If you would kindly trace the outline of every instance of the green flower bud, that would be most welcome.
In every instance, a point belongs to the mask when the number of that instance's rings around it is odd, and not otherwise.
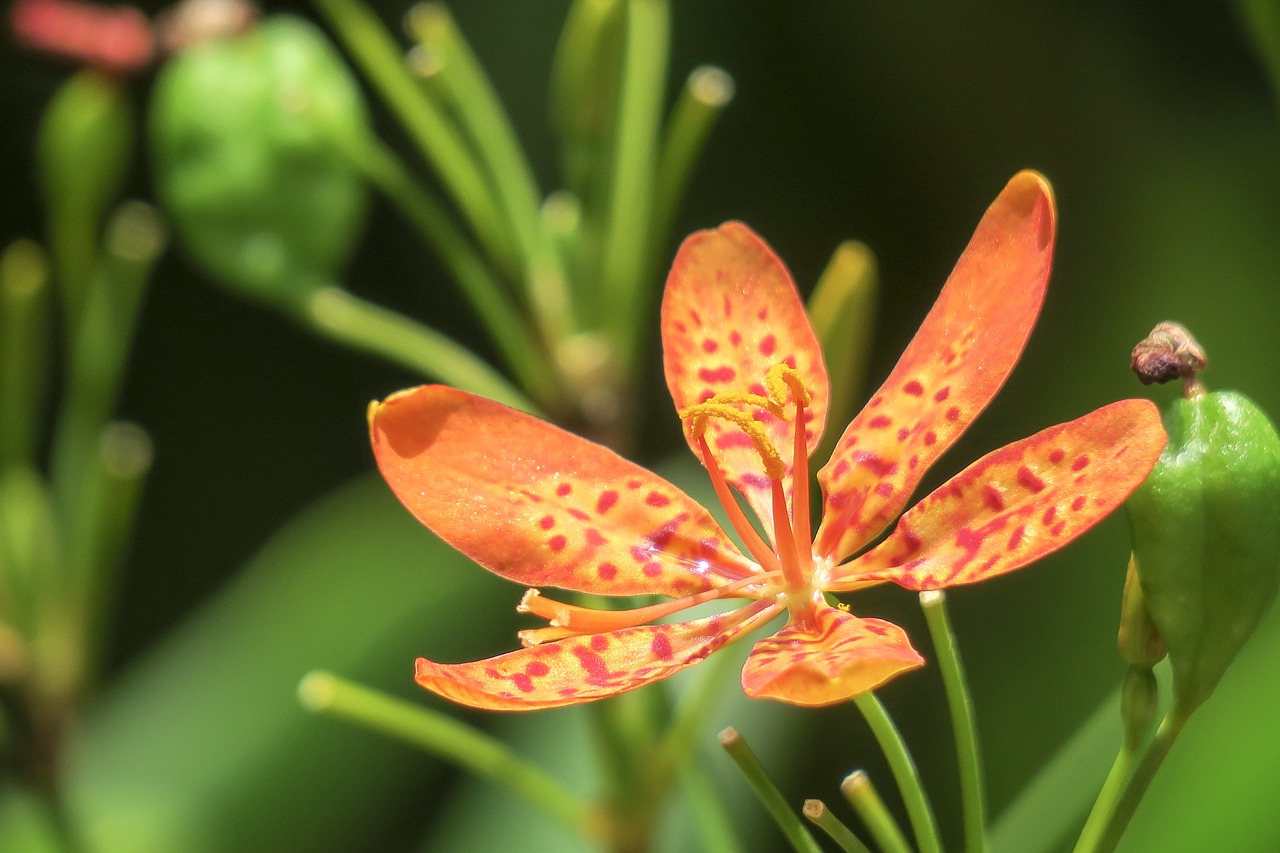
[[[1148,670],[1165,657],[1166,653],[1165,643],[1146,606],[1136,559],[1131,557],[1126,576],[1122,602],[1121,620],[1118,635],[1118,645],[1121,657],[1129,666]]]
[[[151,104],[150,127],[158,189],[180,240],[195,259],[221,281],[254,296],[297,308],[318,288],[331,283],[351,253],[366,209],[366,187],[348,153],[369,131],[367,110],[351,72],[319,30],[300,18],[279,14],[241,35],[198,44],[173,58],[160,72]]]
[[[1164,418],[1170,441],[1147,481],[1128,502],[1135,559],[1147,612],[1166,644],[1173,671],[1175,711],[1187,715],[1206,700],[1275,597],[1280,577],[1280,439],[1268,418],[1247,398],[1234,392],[1199,393],[1175,401]]]

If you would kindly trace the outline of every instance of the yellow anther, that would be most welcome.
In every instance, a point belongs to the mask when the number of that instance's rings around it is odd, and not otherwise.
[[[799,372],[785,363],[775,364],[768,372],[766,376],[766,385],[769,395],[774,407],[781,410],[789,397],[799,405],[806,407],[810,405],[812,396],[806,387]]]

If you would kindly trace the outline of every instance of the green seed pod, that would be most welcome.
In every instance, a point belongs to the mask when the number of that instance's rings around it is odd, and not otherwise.
[[[317,288],[331,284],[353,249],[366,207],[366,187],[349,155],[369,132],[367,109],[350,71],[318,28],[298,17],[277,15],[241,35],[199,44],[174,57],[160,72],[151,102],[150,129],[158,189],[181,242],[194,258],[219,280],[246,293],[296,309]]]
[[[1146,608],[1165,643],[1173,670],[1175,711],[1187,715],[1211,695],[1223,673],[1257,625],[1275,596],[1280,578],[1280,439],[1268,418],[1248,398],[1234,392],[1217,392],[1176,400],[1163,418],[1170,441],[1147,481],[1128,500],[1134,555]]]

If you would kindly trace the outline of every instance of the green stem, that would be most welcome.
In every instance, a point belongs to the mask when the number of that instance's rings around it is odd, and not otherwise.
[[[791,808],[750,747],[735,729],[727,728],[721,732],[719,737],[722,746],[738,766],[757,795],[786,837],[793,849],[801,853],[821,853],[821,849],[800,818]]]
[[[1095,848],[1113,814],[1124,785],[1132,770],[1136,759],[1136,751],[1126,746],[1122,746],[1100,790],[1094,805],[1085,822],[1075,849],[1079,853],[1084,853]]]
[[[435,250],[488,330],[505,364],[524,388],[540,402],[549,403],[555,399],[557,387],[544,347],[537,343],[520,317],[508,292],[439,204],[417,184],[393,151],[375,137],[367,137],[367,143],[351,153],[353,162],[401,211]]]
[[[846,853],[870,853],[870,851],[843,822],[836,818],[821,800],[810,799],[805,801],[802,810],[803,815],[812,823],[821,829]]]
[[[48,340],[48,261],[42,249],[32,241],[20,240],[9,245],[0,256],[0,473],[16,466],[34,466],[36,461],[36,438],[44,387]]]
[[[698,830],[698,849],[707,853],[742,853],[743,849],[735,834],[733,822],[725,809],[718,790],[702,768],[693,762],[686,762],[679,771],[679,780],[684,800]]]
[[[436,380],[497,401],[526,412],[537,413],[537,407],[498,372],[472,352],[446,336],[398,313],[362,300],[337,286],[319,288],[310,297],[300,317],[310,327],[342,343],[388,359]]]
[[[505,786],[572,830],[587,838],[598,839],[600,827],[592,810],[575,795],[542,770],[519,757],[500,741],[445,715],[317,670],[304,677],[298,687],[299,700],[307,710],[339,717],[409,743],[478,775]]]
[[[900,827],[889,811],[865,772],[860,770],[849,775],[842,783],[841,788],[842,792],[863,821],[878,846],[886,853],[910,853],[911,847]]]
[[[1184,726],[1189,714],[1182,712],[1176,705],[1165,716],[1137,766],[1126,782],[1113,809],[1099,828],[1088,836],[1083,833],[1075,849],[1079,853],[1110,853],[1115,850],[1123,834],[1156,774]]]
[[[602,303],[596,308],[609,329],[619,367],[618,374],[629,384],[640,359],[637,351],[642,332],[650,327],[639,318],[647,316],[645,300],[651,281],[652,259],[648,257],[653,226],[652,209],[656,146],[666,70],[669,9],[666,0],[629,0],[626,11],[625,41],[610,173],[612,184],[608,189],[600,277]]]
[[[917,768],[903,739],[884,707],[873,693],[865,692],[855,697],[854,702],[863,715],[876,738],[888,762],[903,799],[919,847],[923,853],[940,853],[941,847],[936,820],[920,779]]]
[[[651,257],[664,255],[674,220],[693,168],[717,119],[734,95],[734,80],[725,70],[712,66],[701,66],[691,73],[668,119],[655,173],[655,190]]]
[[[444,5],[428,2],[412,8],[407,18],[408,27],[430,58],[430,69],[487,175],[523,260],[523,283],[546,339],[554,344],[572,333],[576,325],[564,266],[541,220],[541,193],[509,119],[483,69]]]
[[[978,853],[987,849],[985,796],[982,767],[972,701],[960,656],[946,607],[945,593],[936,590],[920,593],[920,600],[938,659],[951,717],[956,748],[964,815],[965,848],[968,853]]]
[[[492,191],[478,163],[443,109],[426,95],[404,60],[403,51],[373,12],[357,0],[314,0],[315,4],[400,122],[423,157],[431,165],[482,244],[505,270],[518,270],[511,241]]]

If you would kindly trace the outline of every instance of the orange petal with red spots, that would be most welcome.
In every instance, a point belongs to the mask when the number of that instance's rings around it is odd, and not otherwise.
[[[1147,400],[1127,400],[1108,405],[1072,422],[1055,426],[985,456],[921,501],[903,516],[893,534],[872,551],[835,572],[827,588],[839,591],[844,580],[851,588],[869,580],[890,580],[910,589],[921,590],[971,583],[1017,569],[1064,546],[1117,508],[1148,475],[1167,440],[1156,407]]]
[[[830,705],[875,688],[900,673],[923,665],[923,658],[914,650],[902,629],[891,623],[876,619],[863,619],[824,604],[818,607],[809,624],[791,623],[774,635],[756,643],[742,672],[742,686],[747,695],[757,698],[771,698],[797,705],[812,706]]]
[[[666,284],[661,313],[664,366],[667,384],[678,411],[725,392],[765,394],[765,378],[770,368],[783,361],[796,369],[813,398],[806,411],[806,440],[810,454],[819,442],[825,422],[829,395],[828,378],[818,343],[792,279],[784,265],[760,237],[742,223],[728,222],[717,229],[698,232],[685,239],[677,255]],[[755,448],[737,426],[710,418],[706,430],[707,440],[729,482],[746,498],[769,531],[773,531],[771,486]],[[748,409],[760,421],[787,465],[788,484],[793,444],[793,424],[758,408]],[[687,422],[684,430],[694,454],[702,456]]]
[[[457,703],[489,710],[533,710],[588,702],[625,692],[667,677],[697,662],[772,617],[777,610],[773,604],[755,603],[736,611],[682,623],[635,627],[607,633],[567,639],[519,650],[486,660],[452,665],[417,659],[416,680],[419,685]]]
[[[402,503],[438,536],[494,573],[532,587],[552,586],[609,595],[658,594],[676,597],[720,586],[754,571],[706,510],[674,486],[607,449],[490,400],[442,386],[425,386],[396,394],[370,409],[373,451],[382,474]]]
[[[878,534],[905,505],[927,468],[944,452],[996,394],[1020,356],[1043,301],[1053,252],[1056,217],[1052,189],[1040,174],[1023,171],[1013,178],[987,211],[933,307],[885,383],[843,434],[829,463],[818,474],[825,496],[825,515],[815,541],[815,552],[839,560],[855,552]]]

